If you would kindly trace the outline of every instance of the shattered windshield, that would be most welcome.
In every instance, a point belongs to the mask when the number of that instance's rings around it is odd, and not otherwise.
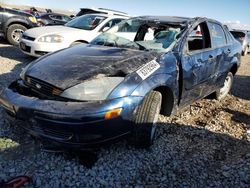
[[[76,18],[69,22],[65,24],[65,26],[75,28],[87,30],[92,30],[96,28],[100,23],[106,19],[106,17],[98,15],[84,15],[86,16],[81,16]]]
[[[126,20],[118,24],[100,35],[91,42],[91,44],[117,47],[126,48],[130,48],[142,50],[152,50],[158,52],[166,52],[172,49],[176,42],[181,31],[181,27],[175,26],[171,26],[165,23],[153,22],[137,18],[135,19]]]

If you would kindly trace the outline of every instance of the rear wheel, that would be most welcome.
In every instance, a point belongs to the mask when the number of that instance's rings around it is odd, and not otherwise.
[[[230,72],[229,72],[224,82],[224,86],[218,91],[216,91],[216,99],[219,100],[220,100],[226,97],[226,96],[229,92],[232,86],[233,80],[233,74]]]
[[[12,24],[14,25],[10,25],[7,31],[7,39],[10,44],[17,46],[19,43],[21,37],[24,31],[28,30],[27,29],[25,26],[18,24]]]
[[[155,91],[151,91],[144,99],[142,103],[138,108],[136,114],[134,122],[133,139],[133,144],[138,148],[147,148],[151,146],[153,142],[155,135],[156,128],[156,124],[159,114],[161,106],[162,99],[162,95],[159,92]]]

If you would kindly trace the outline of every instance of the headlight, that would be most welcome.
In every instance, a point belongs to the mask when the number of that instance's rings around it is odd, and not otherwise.
[[[28,17],[31,22],[33,23],[37,23],[37,21],[35,17],[31,16],[29,17]]]
[[[20,74],[20,78],[23,80],[25,80],[25,74],[28,69],[32,64],[33,63],[29,63],[25,68],[23,68]]]
[[[38,40],[38,42],[42,42],[53,43],[58,43],[62,42],[64,38],[62,36],[58,35],[48,35],[46,36],[40,37]]]
[[[103,77],[101,78],[94,79],[92,80],[86,81],[83,83],[72,87],[64,91],[61,95],[63,97],[76,100],[88,101],[95,100],[103,100],[107,98],[107,97],[114,88],[125,79],[122,77]]]

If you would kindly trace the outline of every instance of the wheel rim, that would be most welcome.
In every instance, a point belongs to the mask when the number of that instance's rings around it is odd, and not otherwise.
[[[224,86],[220,89],[220,93],[221,97],[224,97],[226,94],[227,96],[227,94],[230,90],[232,83],[232,77],[231,76],[227,76],[224,82]]]
[[[20,29],[15,29],[14,31],[13,29],[12,35],[11,35],[13,40],[17,42],[19,42],[20,39],[22,34],[23,34],[24,31]]]
[[[157,106],[155,116],[152,123],[151,132],[151,136],[150,134],[151,143],[153,141],[156,129],[158,117],[159,117],[160,107],[161,109],[161,103],[159,102]]]

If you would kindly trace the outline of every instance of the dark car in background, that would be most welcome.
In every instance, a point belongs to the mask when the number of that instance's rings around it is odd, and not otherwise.
[[[235,38],[235,39],[241,43],[242,47],[242,54],[243,56],[247,55],[248,52],[250,52],[250,31],[244,30],[232,30],[230,31]]]
[[[229,92],[235,75],[240,64],[241,56],[241,46],[221,23],[211,19],[203,18],[165,17],[146,16],[125,20],[100,35],[89,44],[76,46],[45,55],[28,65],[22,72],[19,79],[15,81],[0,94],[0,103],[10,118],[24,122],[15,125],[20,125],[31,134],[41,139],[69,149],[84,149],[94,147],[127,135],[135,146],[146,148],[152,144],[155,136],[156,124],[159,113],[169,116],[198,100],[212,94],[217,99],[223,99]],[[126,33],[132,30],[136,32],[134,39],[126,38]],[[153,39],[145,40],[147,33],[152,34]]]
[[[37,22],[36,18],[32,15],[28,13],[26,13],[22,11],[6,8],[4,8],[0,6],[0,37],[1,35],[8,40],[8,42],[14,45],[18,45],[19,44],[19,40],[23,32],[28,29],[37,26]]]
[[[49,13],[44,13],[40,14],[37,18],[38,24],[40,26],[59,25],[63,25],[72,20],[73,19],[69,16],[62,14],[56,13],[52,13],[53,12]]]

